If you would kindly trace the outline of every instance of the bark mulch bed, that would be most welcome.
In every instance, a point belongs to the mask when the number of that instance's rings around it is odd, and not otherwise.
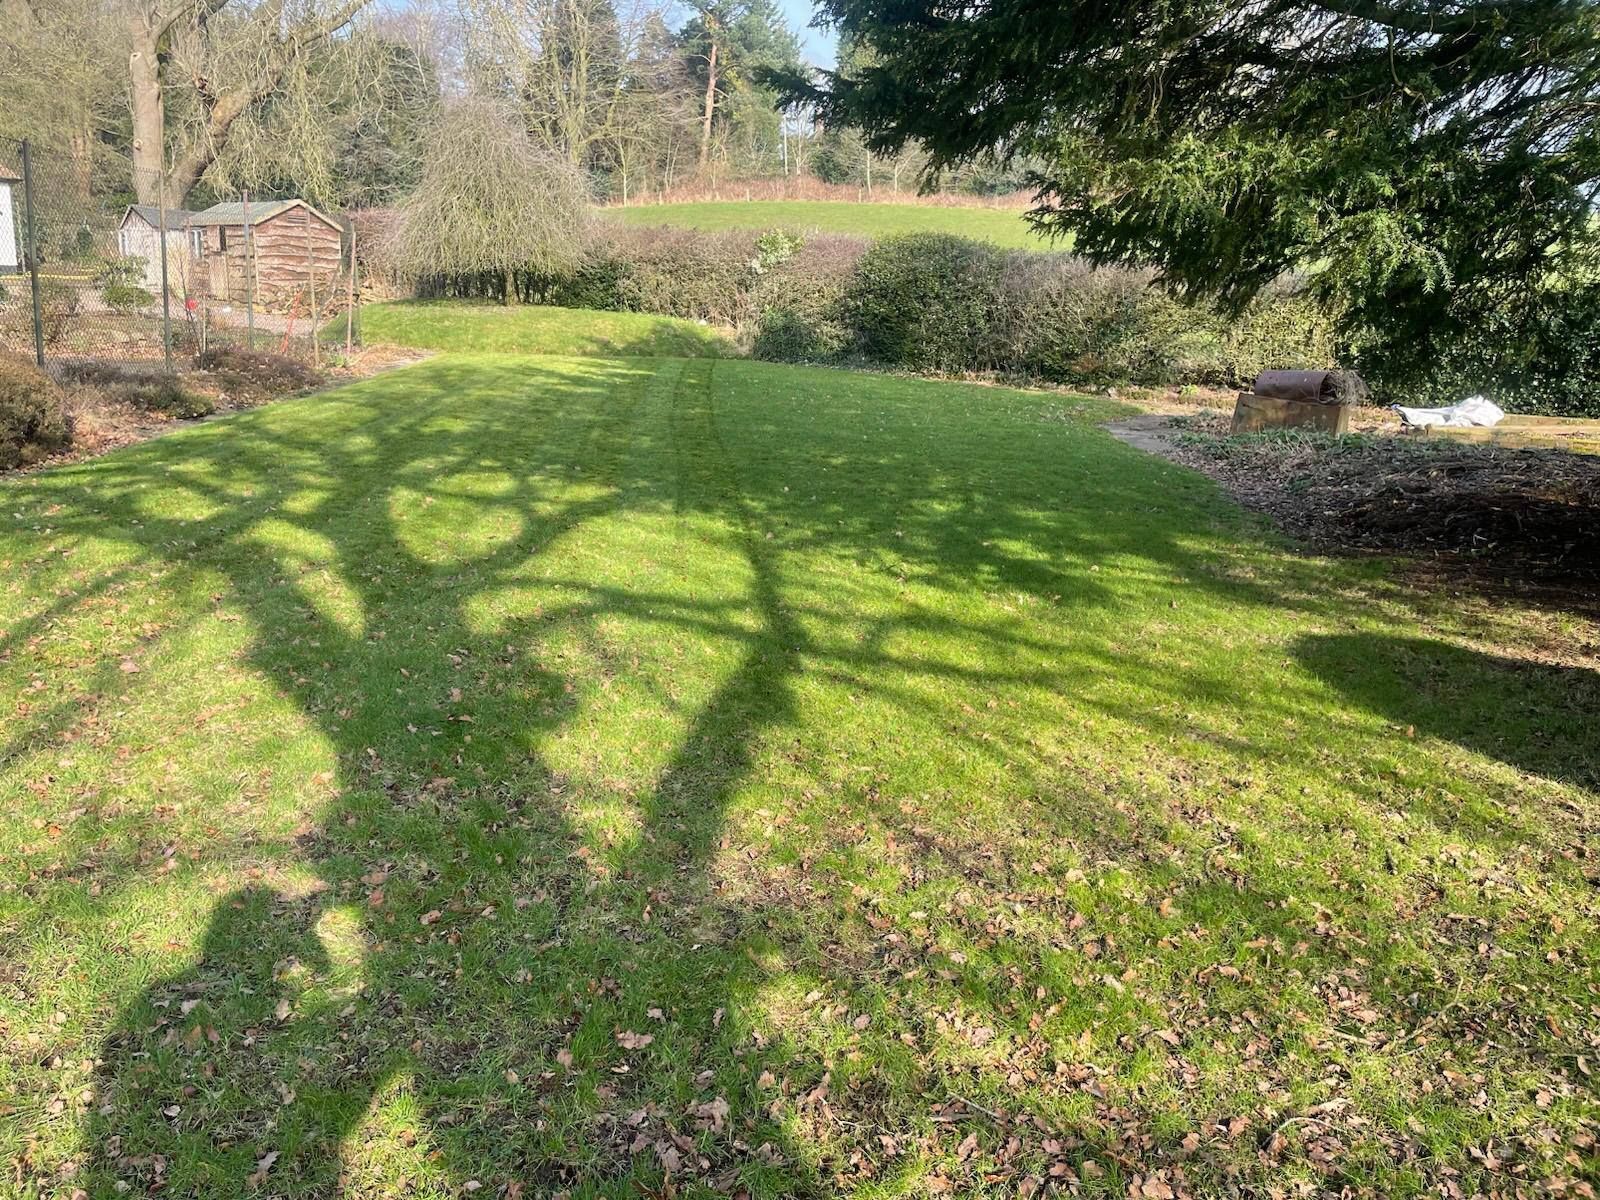
[[[1320,548],[1364,552],[1401,552],[1421,560],[1491,575],[1513,571],[1518,577],[1549,586],[1591,589],[1600,581],[1600,457],[1546,449],[1515,449],[1416,439],[1376,431],[1343,437],[1286,431],[1230,436],[1226,413],[1203,411],[1180,415],[1147,416],[1112,427],[1119,436],[1208,474],[1244,505],[1270,515],[1284,530]]]
[[[379,346],[360,351],[349,363],[315,371],[301,363],[268,353],[233,350],[208,356],[203,367],[195,367],[185,355],[177,378],[184,390],[207,398],[219,415],[302,394],[320,387],[358,380],[425,360],[430,353]],[[79,365],[65,373],[66,406],[73,423],[73,442],[61,452],[27,469],[40,469],[93,458],[194,423],[194,419],[150,410],[126,398],[118,384],[161,375],[160,362]]]

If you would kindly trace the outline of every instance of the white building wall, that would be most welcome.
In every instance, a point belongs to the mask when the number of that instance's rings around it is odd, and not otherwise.
[[[19,207],[15,202],[14,189],[19,186],[0,182],[0,275],[17,273],[21,267],[21,231],[17,218]]]
[[[130,217],[118,232],[118,252],[123,256],[137,256],[145,259],[143,287],[159,296],[161,285],[160,232],[135,215]],[[167,230],[168,264],[168,282],[173,296],[186,296],[195,276],[193,248],[191,244],[195,239],[191,231],[182,228]]]

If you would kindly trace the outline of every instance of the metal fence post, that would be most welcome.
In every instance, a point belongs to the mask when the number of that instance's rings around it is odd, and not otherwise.
[[[165,367],[169,376],[174,371],[172,351],[167,224],[167,212],[164,177],[158,183],[158,234],[160,257],[162,298],[163,342]]]
[[[45,365],[42,305],[40,287],[37,224],[34,201],[33,179],[31,165],[30,143],[25,138],[21,143],[22,171],[23,175],[25,216],[27,227],[27,245],[26,250],[29,270],[36,363],[42,369]]]
[[[345,365],[348,366],[352,351],[355,306],[357,294],[356,261],[356,233],[354,221],[350,221],[350,246],[349,265],[350,271],[347,295],[347,313],[345,347]]]

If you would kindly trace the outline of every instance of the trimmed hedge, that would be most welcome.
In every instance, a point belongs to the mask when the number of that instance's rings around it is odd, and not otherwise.
[[[790,362],[831,362],[855,352],[858,339],[842,301],[871,242],[847,235],[808,238],[786,257],[771,263],[755,283],[751,306],[753,316],[745,333],[750,352],[759,359]]]
[[[518,292],[524,300],[568,307],[664,314],[732,328],[755,357],[776,361],[871,364],[939,374],[977,373],[1072,384],[1244,384],[1265,367],[1330,366],[1336,359],[1328,326],[1312,304],[1284,286],[1235,321],[1175,299],[1157,287],[1151,272],[1092,267],[1070,255],[1011,250],[945,234],[908,234],[873,242],[846,236],[797,237],[789,234],[613,226],[597,230],[579,268],[558,277],[518,275]],[[425,295],[498,296],[500,279],[429,280]]]
[[[795,360],[857,359],[920,371],[995,374],[1070,384],[1206,384],[1242,387],[1264,368],[1330,366],[1337,360],[1330,326],[1313,304],[1285,283],[1232,322],[1210,308],[1183,303],[1157,287],[1152,273],[1118,268],[1095,268],[1071,255],[1009,250],[944,234],[912,234],[886,239],[861,250],[852,270],[840,270],[837,249],[827,280],[811,280],[792,298],[779,293],[762,305],[750,341],[757,356]]]
[[[1392,361],[1362,343],[1338,338],[1326,313],[1292,280],[1280,281],[1238,315],[1179,299],[1160,287],[1153,272],[1091,265],[1068,254],[1006,249],[946,234],[916,233],[871,242],[850,236],[702,231],[601,224],[577,270],[557,278],[518,273],[520,299],[569,307],[659,313],[731,328],[754,357],[777,361],[873,365],[930,373],[979,374],[1083,386],[1105,384],[1247,386],[1265,368],[1353,367],[1363,373],[1376,403],[1445,404],[1482,391],[1517,412],[1600,416],[1600,284],[1575,287],[1532,324],[1501,314],[1453,317],[1425,346],[1407,347]],[[420,295],[500,298],[499,275],[423,281]]]

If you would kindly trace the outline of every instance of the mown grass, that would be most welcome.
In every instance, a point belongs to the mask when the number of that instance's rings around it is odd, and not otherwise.
[[[0,839],[0,1148],[15,1192],[69,1196],[524,1196],[751,1195],[1023,1195],[1052,1186],[1105,1196],[1471,1193],[1593,1178],[1596,962],[1597,673],[1540,656],[1551,639],[1588,637],[1575,619],[1411,597],[1372,566],[1295,555],[1191,473],[1117,444],[1096,427],[1106,403],[741,361],[445,356],[394,374],[196,427],[79,466],[0,482],[0,695],[5,721]]]
[[[605,210],[604,216],[643,226],[664,225],[709,230],[784,228],[804,234],[816,232],[857,235],[872,238],[912,232],[949,233],[1012,248],[1035,249],[1065,249],[1068,243],[1051,241],[1032,231],[1020,212],[974,207],[944,207],[929,205],[827,201],[704,201],[640,206]]]
[[[689,320],[650,314],[566,309],[552,306],[504,305],[455,301],[401,301],[364,306],[361,317],[362,340],[368,344],[390,344],[422,349],[483,352],[618,356],[719,357],[736,353],[731,341],[722,333]],[[343,337],[343,324],[338,322],[337,336]]]

